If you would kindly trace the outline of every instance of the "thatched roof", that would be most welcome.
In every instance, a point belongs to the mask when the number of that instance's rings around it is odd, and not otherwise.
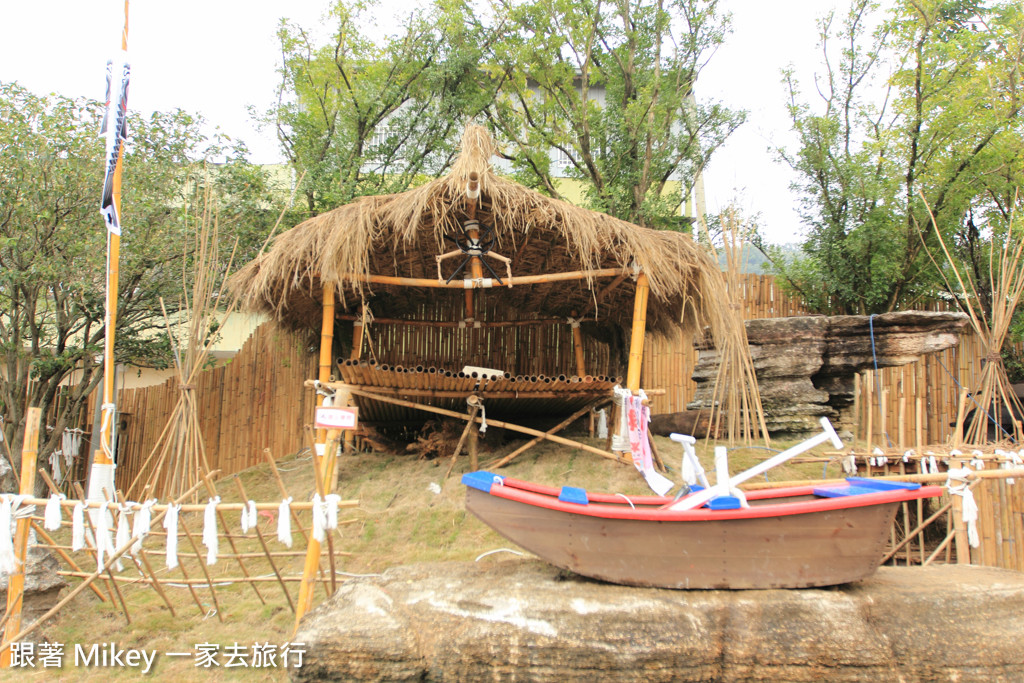
[[[376,317],[407,318],[419,303],[435,297],[463,298],[463,290],[429,289],[365,283],[354,276],[379,275],[437,279],[435,256],[453,250],[445,235],[459,236],[467,207],[466,184],[473,172],[479,177],[481,193],[477,213],[479,222],[493,226],[496,240],[491,250],[512,259],[512,277],[638,265],[649,277],[648,329],[665,332],[680,323],[717,327],[720,317],[714,306],[724,301],[724,283],[716,263],[686,234],[642,228],[609,216],[545,196],[495,174],[489,162],[494,152],[493,142],[484,127],[469,126],[463,136],[462,152],[449,175],[396,195],[365,197],[310,219],[275,238],[270,250],[234,275],[229,286],[242,297],[243,308],[267,313],[289,328],[320,328],[320,282],[331,281],[338,287],[340,309],[354,312],[365,299]],[[633,316],[634,278],[628,277],[601,297],[600,293],[614,280],[605,278],[476,290],[481,297],[499,297],[507,303],[508,319],[569,316],[588,309],[588,318],[629,327]],[[458,265],[462,257],[445,262],[446,276]],[[504,278],[504,266],[490,259],[495,271]]]

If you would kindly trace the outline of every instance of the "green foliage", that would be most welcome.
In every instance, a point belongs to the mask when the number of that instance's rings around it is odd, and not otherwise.
[[[518,181],[554,196],[561,196],[557,178],[561,174],[582,181],[588,206],[642,225],[674,229],[689,227],[678,219],[681,205],[710,156],[744,120],[744,113],[731,111],[719,103],[698,103],[693,92],[700,70],[728,32],[728,17],[720,14],[718,0],[630,0],[609,4],[572,0],[535,0],[527,2],[502,1],[492,29],[507,34],[488,53],[495,76],[502,80],[499,99],[487,114],[504,145]],[[565,168],[554,168],[548,153],[556,149]]]
[[[809,230],[800,259],[776,262],[778,273],[817,310],[829,313],[881,313],[936,291],[941,282],[927,252],[936,246],[932,221],[977,273],[987,269],[987,240],[1007,222],[1014,191],[1024,179],[1019,91],[1024,15],[1018,3],[990,4],[967,0],[902,1],[880,17],[876,2],[856,0],[839,27],[831,13],[820,22],[824,68],[815,85],[819,98],[815,106],[803,99],[793,72],[784,73],[792,125],[800,140],[797,148],[778,151],[781,158],[798,172],[802,217]]]
[[[399,192],[443,171],[452,161],[465,121],[477,115],[487,103],[489,83],[477,67],[486,42],[465,22],[461,3],[451,0],[437,0],[396,22],[394,32],[381,39],[371,38],[371,18],[382,11],[381,4],[372,0],[338,0],[329,16],[336,23],[330,41],[320,46],[304,28],[285,22],[279,31],[283,60],[280,104],[263,115],[264,123],[275,126],[290,164],[305,177],[302,189],[307,211],[315,215],[363,195]]]
[[[98,210],[103,179],[104,147],[98,132],[102,111],[98,102],[55,95],[37,96],[14,83],[0,83],[0,364],[0,409],[6,436],[19,452],[24,405],[40,406],[46,415],[63,383],[68,396],[39,458],[45,458],[58,442],[64,427],[99,381],[104,331],[107,234]],[[242,192],[235,181],[238,176],[259,177],[241,158],[244,148],[227,148],[224,141],[205,138],[202,120],[179,110],[144,118],[129,111],[129,137],[124,158],[120,268],[115,356],[118,362],[139,366],[167,366],[171,346],[165,333],[159,299],[165,299],[169,312],[179,309],[183,284],[188,286],[194,239],[189,230],[207,187],[214,193],[221,184],[241,209],[252,202],[255,193]],[[210,172],[204,161],[215,156],[227,158],[218,175]]]

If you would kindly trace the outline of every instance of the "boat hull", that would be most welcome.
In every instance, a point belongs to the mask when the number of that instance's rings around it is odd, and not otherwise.
[[[554,565],[588,577],[619,584],[680,589],[743,589],[798,588],[841,584],[866,578],[877,570],[899,501],[834,509],[741,518],[686,520],[628,519],[582,514],[525,503],[468,487],[466,508],[508,539]]]

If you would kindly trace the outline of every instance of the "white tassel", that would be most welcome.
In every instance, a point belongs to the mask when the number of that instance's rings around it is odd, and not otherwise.
[[[175,569],[178,565],[177,549],[178,535],[178,517],[180,506],[169,502],[163,524],[163,526],[167,533],[166,548],[166,565],[168,569]]]
[[[278,541],[290,548],[292,545],[292,540],[290,516],[290,505],[293,499],[289,496],[280,503],[278,510],[278,518],[277,537]]]
[[[73,509],[72,520],[72,552],[82,550],[85,546],[84,505],[81,501],[77,501]]]
[[[950,495],[959,495],[963,498],[962,513],[962,521],[967,524],[969,546],[977,548],[980,544],[980,537],[977,529],[978,507],[972,491],[968,485],[967,480],[972,471],[968,468],[957,469],[952,467],[948,472],[947,489]]]
[[[326,529],[331,530],[336,529],[338,525],[338,516],[339,506],[341,499],[338,494],[329,494],[325,497],[326,517]]]
[[[603,408],[597,412],[597,421],[596,434],[599,439],[607,439],[608,435],[608,422],[607,411]]]
[[[15,553],[12,533],[14,496],[6,494],[0,496],[0,574],[11,575],[16,570],[18,565]]]
[[[142,504],[139,509],[135,512],[133,521],[132,536],[135,539],[131,549],[132,556],[137,556],[142,548],[143,542],[150,532],[151,524],[151,511],[152,507],[156,502],[155,498]]]
[[[242,508],[241,517],[241,528],[243,535],[248,533],[252,529],[256,527],[258,523],[258,513],[257,513],[255,501],[249,500],[246,506]]]
[[[857,471],[856,455],[851,454],[842,460],[842,465],[844,473],[851,475],[856,475]]]
[[[318,542],[323,542],[325,538],[326,512],[324,503],[319,494],[314,494],[313,498],[312,513],[313,535],[314,539]]]
[[[118,550],[129,544],[131,540],[131,535],[130,526],[128,520],[128,514],[131,509],[130,505],[119,505],[115,545]]]
[[[221,500],[218,495],[210,499],[204,511],[204,525],[202,537],[203,544],[206,545],[208,551],[206,561],[208,565],[213,565],[217,563],[218,545],[216,507]]]
[[[62,494],[55,493],[50,496],[45,507],[44,516],[44,530],[53,531],[60,529],[62,520],[61,500],[66,497]]]
[[[103,501],[95,518],[96,526],[96,541],[97,563],[99,567],[103,567],[105,563],[105,555],[113,552],[113,540],[111,536],[111,529],[112,519],[108,511],[109,501]],[[118,563],[118,570],[120,570],[120,563]]]

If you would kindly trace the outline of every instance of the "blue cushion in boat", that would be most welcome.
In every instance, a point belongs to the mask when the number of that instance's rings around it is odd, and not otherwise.
[[[845,484],[817,487],[813,491],[815,495],[825,497],[842,497],[877,493],[886,491],[909,490],[917,490],[922,486],[917,483],[902,482],[858,477],[848,477]]]
[[[559,501],[574,503],[583,505],[587,505],[589,502],[586,490],[582,488],[566,486],[562,486],[559,496]]]
[[[708,509],[715,510],[728,510],[741,508],[741,504],[739,498],[732,496],[719,496],[712,499],[705,505]]]
[[[503,480],[503,477],[487,471],[476,471],[462,475],[461,482],[465,485],[482,491],[489,492],[492,485],[496,480]]]

